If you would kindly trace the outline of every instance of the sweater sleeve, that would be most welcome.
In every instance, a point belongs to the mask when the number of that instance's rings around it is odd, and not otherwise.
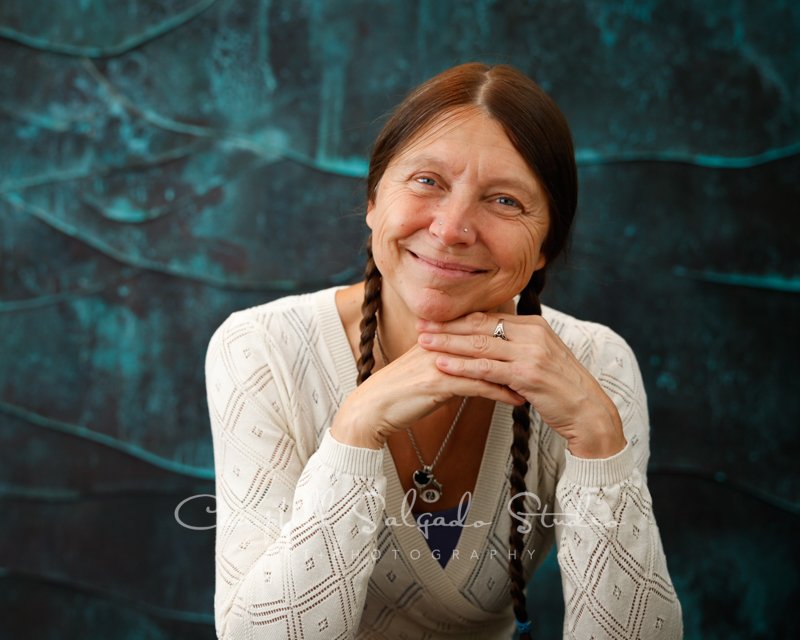
[[[383,451],[352,447],[334,440],[326,426],[319,446],[304,463],[296,422],[309,419],[299,407],[286,363],[263,327],[240,311],[227,319],[212,336],[206,355],[205,374],[216,471],[215,622],[217,636],[223,640],[352,637],[358,628],[375,559],[377,528],[384,509],[385,478],[382,472]],[[323,401],[318,390],[307,389],[317,403]]]
[[[565,605],[564,638],[633,638],[660,640],[680,640],[683,636],[682,611],[669,574],[646,477],[649,454],[649,423],[646,397],[640,371],[633,352],[622,338],[606,327],[598,331],[594,374],[619,411],[627,443],[623,450],[606,459],[586,459],[573,456],[565,447],[563,472],[556,487],[555,532]]]

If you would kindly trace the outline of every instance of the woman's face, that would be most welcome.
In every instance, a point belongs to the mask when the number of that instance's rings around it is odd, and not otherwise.
[[[376,263],[383,276],[383,302],[385,310],[443,322],[474,311],[490,311],[505,307],[523,289],[534,271],[546,265],[541,249],[550,221],[545,193],[529,167],[511,143],[499,123],[478,109],[462,110],[441,116],[409,142],[390,162],[377,187],[375,199],[367,207],[367,223],[373,232],[372,247]]]

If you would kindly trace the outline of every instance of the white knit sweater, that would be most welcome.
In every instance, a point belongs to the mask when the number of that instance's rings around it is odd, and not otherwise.
[[[364,639],[510,638],[514,629],[507,570],[510,518],[508,506],[512,407],[496,404],[472,501],[458,545],[443,569],[405,508],[402,488],[389,449],[373,450],[346,446],[330,436],[329,427],[343,400],[355,387],[357,367],[334,303],[335,288],[279,300],[234,313],[212,335],[206,359],[206,381],[215,459],[217,507],[215,620],[218,638],[246,640],[359,638]],[[543,306],[543,316],[614,401],[620,413],[628,443],[623,451],[607,459],[591,460],[572,457],[559,436],[533,410],[525,514],[518,516],[518,525],[526,528],[523,563],[528,580],[556,541],[565,603],[564,638],[670,639],[682,638],[681,608],[669,575],[645,475],[649,454],[647,401],[636,359],[624,340],[608,328]]]

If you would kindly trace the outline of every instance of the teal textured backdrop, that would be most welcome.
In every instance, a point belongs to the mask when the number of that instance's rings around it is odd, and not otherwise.
[[[798,599],[798,460],[800,319],[800,5],[793,1],[572,1],[140,0],[57,2],[0,1],[0,620],[0,638],[213,638],[213,529],[187,529],[175,520],[175,507],[188,496],[214,493],[213,462],[203,379],[204,350],[215,327],[233,311],[290,293],[358,279],[362,261],[364,178],[369,147],[386,113],[411,86],[452,64],[476,59],[515,64],[536,79],[560,103],[574,131],[580,172],[580,203],[571,257],[551,275],[543,301],[576,316],[608,324],[631,342],[644,373],[652,422],[649,482],[672,577],[684,608],[687,639],[794,638],[800,630],[791,604]],[[528,590],[536,638],[559,638],[563,606],[557,565],[552,554]],[[213,501],[198,499],[181,510],[182,521],[197,527],[213,525]]]

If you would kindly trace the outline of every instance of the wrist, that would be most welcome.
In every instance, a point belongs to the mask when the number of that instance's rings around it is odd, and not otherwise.
[[[609,458],[621,452],[627,444],[627,440],[622,435],[618,438],[611,438],[609,439],[601,438],[588,442],[585,440],[578,443],[570,441],[567,445],[568,450],[573,456],[586,459],[600,459]]]
[[[344,405],[335,418],[330,428],[331,434],[338,442],[351,446],[373,449],[382,449],[385,443],[385,440],[378,431],[370,426],[365,422],[361,422],[347,415]]]
[[[568,440],[567,447],[570,453],[577,457],[591,459],[598,459],[611,457],[622,451],[628,443],[624,435],[622,422],[616,408],[609,398],[608,404],[598,409],[593,416],[583,423],[592,427],[580,430],[578,435]]]

